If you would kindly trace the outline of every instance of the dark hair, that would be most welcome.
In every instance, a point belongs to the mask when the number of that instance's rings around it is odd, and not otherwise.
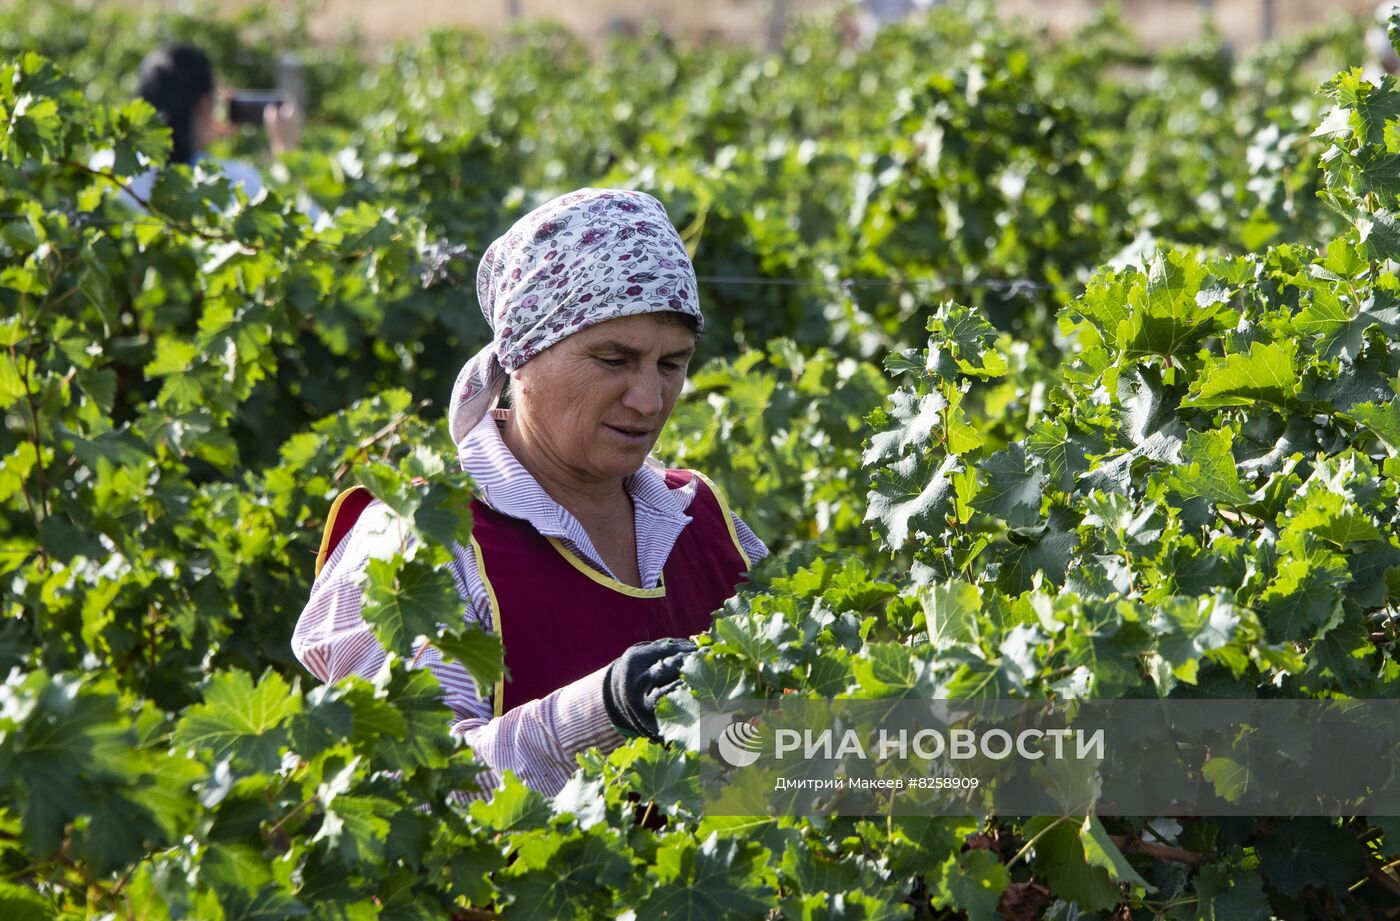
[[[691,314],[665,310],[667,311],[656,311],[646,315],[655,317],[660,322],[670,325],[682,326],[698,336],[700,333],[698,320]]]
[[[194,136],[194,112],[199,103],[214,92],[213,68],[208,56],[197,46],[186,42],[165,46],[147,55],[140,66],[138,88],[138,94],[154,107],[171,130],[173,143],[171,161],[190,164],[197,153]]]

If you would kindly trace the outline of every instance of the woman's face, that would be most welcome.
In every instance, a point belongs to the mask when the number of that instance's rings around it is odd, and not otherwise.
[[[553,466],[586,482],[599,482],[631,475],[642,465],[668,418],[683,384],[698,337],[685,326],[652,313],[607,320],[567,337],[527,362],[513,374],[512,397],[517,426],[533,452],[541,452]]]

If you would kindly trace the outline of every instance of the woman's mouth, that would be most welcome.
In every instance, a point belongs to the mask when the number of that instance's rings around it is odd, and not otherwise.
[[[633,445],[643,445],[648,442],[651,434],[651,429],[605,424],[606,427],[626,442]]]

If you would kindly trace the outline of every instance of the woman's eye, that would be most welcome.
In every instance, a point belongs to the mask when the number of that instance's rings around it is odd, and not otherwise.
[[[625,366],[627,360],[619,358],[608,358],[599,356],[598,359],[604,366],[611,368],[621,368]]]
[[[661,362],[659,366],[663,372],[670,373],[675,373],[684,369],[684,365],[682,363],[674,362]]]

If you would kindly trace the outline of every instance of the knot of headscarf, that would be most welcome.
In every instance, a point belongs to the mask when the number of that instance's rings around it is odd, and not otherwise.
[[[456,378],[449,411],[449,427],[454,443],[459,443],[497,402],[509,373],[569,335],[606,320],[645,313],[668,311],[689,314],[703,328],[694,269],[684,246],[660,202],[648,194],[633,191],[585,188],[553,199],[524,216],[486,250],[478,266],[476,287],[481,309],[493,333],[493,341],[467,361]]]

